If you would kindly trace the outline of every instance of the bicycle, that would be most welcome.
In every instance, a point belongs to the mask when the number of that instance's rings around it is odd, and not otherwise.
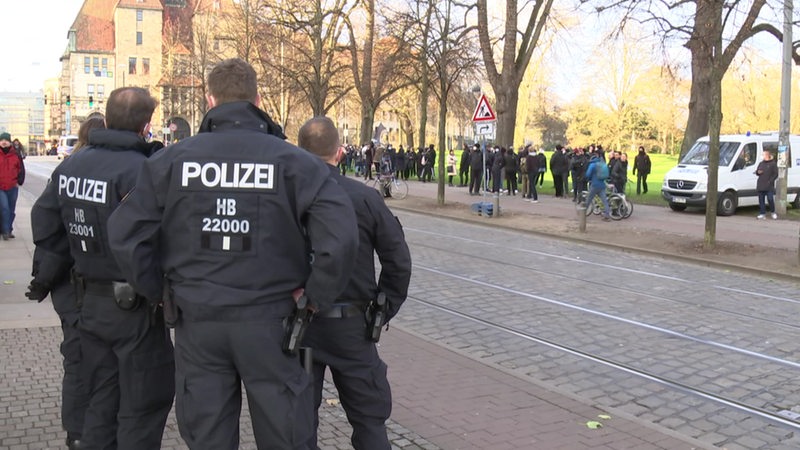
[[[378,174],[374,180],[367,180],[367,183],[380,192],[385,198],[388,197],[395,198],[401,200],[406,198],[408,194],[408,185],[406,181],[399,179],[392,173],[388,173],[384,174]]]
[[[607,187],[607,197],[609,208],[609,217],[614,220],[619,220],[630,217],[633,211],[633,204],[624,194],[616,192],[614,186],[609,184]],[[586,205],[586,215],[588,216],[592,214],[599,215],[603,212],[604,208],[602,200],[599,196],[595,196],[591,205]],[[585,204],[588,195],[588,191],[582,191],[579,198],[580,203]]]

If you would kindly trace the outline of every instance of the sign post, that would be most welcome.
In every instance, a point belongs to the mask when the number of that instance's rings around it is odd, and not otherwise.
[[[496,115],[491,107],[484,93],[480,98],[473,114],[472,121],[475,128],[475,135],[481,136],[481,144],[483,160],[483,170],[486,172],[486,137],[494,139],[496,131]],[[493,209],[491,217],[499,217],[500,213],[499,198],[499,192],[493,193]],[[484,191],[484,200],[488,192],[488,173],[485,172],[483,179]]]

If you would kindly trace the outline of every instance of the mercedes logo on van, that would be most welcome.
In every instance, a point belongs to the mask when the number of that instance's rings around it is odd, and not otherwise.
[[[677,187],[680,189],[683,189],[684,187],[684,182],[685,181],[682,180],[678,181]]]

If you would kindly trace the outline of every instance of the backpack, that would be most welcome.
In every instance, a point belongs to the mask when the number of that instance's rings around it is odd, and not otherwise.
[[[595,165],[595,174],[597,178],[601,180],[605,180],[609,178],[609,168],[606,163],[602,161],[598,161]]]

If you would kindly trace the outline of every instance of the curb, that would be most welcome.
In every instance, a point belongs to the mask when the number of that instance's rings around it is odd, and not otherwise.
[[[531,229],[521,229],[497,221],[491,222],[492,226],[542,237],[550,238],[568,242],[593,245],[615,250],[639,253],[643,255],[662,257],[676,261],[690,263],[751,274],[793,282],[800,282],[800,268],[798,274],[794,274],[768,270],[760,268],[718,261],[712,259],[673,253],[669,253],[633,246],[594,240],[577,236],[565,236],[560,234]],[[485,218],[472,217],[468,218],[446,214],[435,211],[425,211],[426,214],[472,224],[487,225]],[[393,202],[388,207],[407,212],[421,214],[419,210]],[[408,198],[413,198],[421,200],[431,200],[426,197],[416,196],[409,194]],[[469,205],[451,200],[450,204],[457,204],[469,209]],[[517,215],[526,213],[515,211]]]

